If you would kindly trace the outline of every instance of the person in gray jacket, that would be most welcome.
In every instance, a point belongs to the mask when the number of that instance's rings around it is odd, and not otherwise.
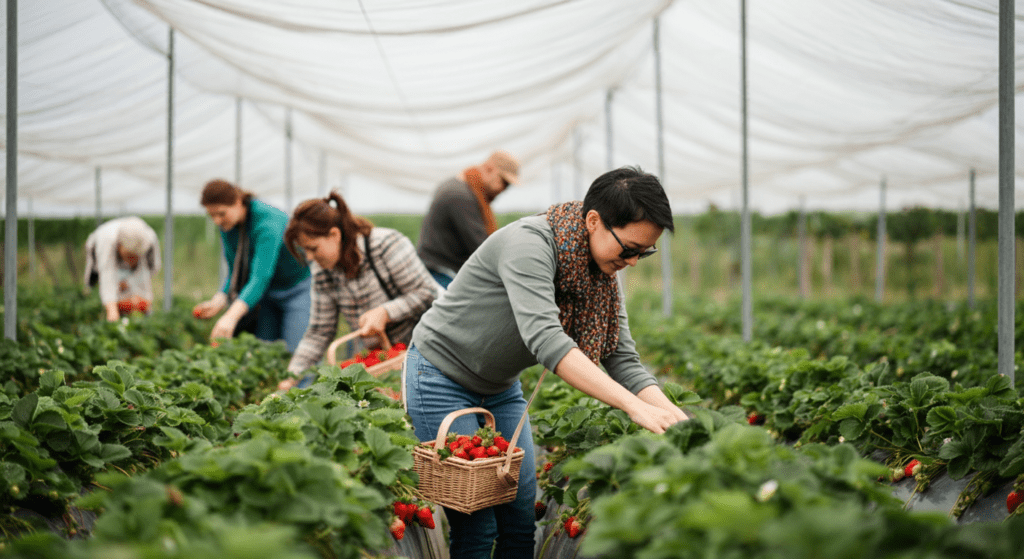
[[[462,265],[487,237],[498,228],[490,203],[511,184],[518,183],[519,164],[509,153],[500,150],[494,152],[482,164],[465,169],[439,186],[422,222],[417,249],[418,255],[437,282],[443,287],[447,287]]]
[[[658,178],[634,167],[624,167],[597,177],[583,200],[552,205],[545,213],[521,219],[495,232],[472,254],[446,291],[423,316],[414,330],[405,365],[403,393],[416,433],[421,440],[432,440],[446,414],[460,409],[479,406],[488,409],[495,416],[496,428],[510,438],[527,407],[518,377],[524,368],[540,363],[580,391],[627,413],[635,423],[657,434],[688,416],[665,396],[655,378],[640,362],[615,276],[616,272],[656,252],[655,243],[665,229],[674,230],[670,205]],[[517,444],[525,451],[515,501],[467,514],[445,508],[450,527],[451,558],[489,557],[494,544],[494,558],[532,556],[534,547],[536,483],[533,445],[528,419]],[[484,423],[482,417],[473,414],[457,417],[449,432],[471,434]]]

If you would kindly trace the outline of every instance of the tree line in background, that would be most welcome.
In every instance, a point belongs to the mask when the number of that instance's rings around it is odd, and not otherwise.
[[[874,291],[878,214],[816,211],[803,213],[795,210],[778,216],[752,215],[755,291],[781,295],[841,297],[867,295]],[[887,259],[886,292],[902,299],[921,296],[962,297],[967,293],[965,263],[967,220],[966,213],[917,207],[886,213]],[[677,230],[671,241],[675,289],[689,295],[713,295],[720,299],[735,295],[739,282],[740,213],[711,207],[703,213],[677,216]],[[19,282],[40,279],[55,286],[78,282],[84,259],[81,246],[97,224],[95,217],[66,218],[35,218],[32,223],[37,268],[32,279],[29,251],[29,219],[19,218]],[[219,263],[218,232],[204,215],[175,216],[175,263],[175,294],[210,294],[218,285],[216,270]],[[995,251],[998,235],[998,212],[979,208],[975,214],[977,253],[977,287],[980,298],[995,293]],[[394,228],[417,241],[421,215],[380,214],[368,216],[376,225]],[[650,265],[651,259],[635,270],[631,289],[660,289],[660,263]],[[142,216],[159,235],[163,249],[164,216]],[[1024,237],[1024,212],[1019,212],[1015,221],[1018,244]],[[501,226],[527,214],[511,213],[497,216]]]

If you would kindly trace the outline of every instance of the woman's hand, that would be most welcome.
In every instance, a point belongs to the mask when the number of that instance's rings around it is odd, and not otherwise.
[[[572,348],[556,367],[554,372],[574,388],[611,406],[625,411],[634,422],[655,433],[662,433],[670,426],[687,418],[686,414],[668,400],[657,386],[648,386],[635,395],[630,392],[602,371],[578,348]]]
[[[369,336],[378,333],[384,333],[386,325],[390,322],[389,316],[383,306],[381,306],[370,310],[359,317],[358,322],[359,328],[358,332],[360,336]]]
[[[196,318],[207,319],[214,316],[226,307],[227,301],[226,295],[222,292],[219,292],[210,299],[195,305],[192,312]]]
[[[235,328],[239,320],[245,315],[249,308],[247,303],[240,299],[236,299],[230,306],[216,323],[211,331],[210,338],[212,342],[216,342],[218,338],[229,339],[233,337]]]
[[[677,409],[678,415],[669,411],[641,401],[627,410],[626,410],[632,420],[642,427],[658,434],[663,433],[672,425],[688,418],[682,411]]]

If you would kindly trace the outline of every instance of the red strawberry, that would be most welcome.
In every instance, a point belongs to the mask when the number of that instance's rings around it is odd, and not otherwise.
[[[392,351],[393,351],[397,353],[403,351],[407,349],[406,345],[403,343],[399,342],[392,345]]]
[[[397,540],[401,540],[404,536],[406,525],[401,518],[395,517],[392,522],[389,528],[391,533],[395,538]]]
[[[917,474],[920,470],[921,463],[916,459],[914,459],[905,466],[904,471],[905,476],[909,477]]]
[[[476,446],[480,446],[482,443],[482,438],[478,435],[474,435],[471,439],[473,445]]]
[[[487,449],[483,447],[474,447],[468,452],[472,459],[476,459],[480,458],[480,459],[488,457]]]
[[[501,452],[505,452],[508,450],[509,442],[499,435],[494,437],[494,444],[498,447]]]
[[[499,454],[501,452],[499,448],[495,445],[490,445],[492,446],[486,447],[486,454],[489,456],[495,456]]]
[[[1008,494],[1006,502],[1008,512],[1012,514],[1020,505],[1024,500],[1024,492],[1020,491],[1013,491]]]
[[[200,318],[201,312],[199,309],[194,309],[192,315],[196,318]]]
[[[427,529],[431,529],[435,528],[435,524],[433,516],[433,510],[428,506],[426,505],[415,511],[416,521]]]
[[[749,425],[762,425],[765,423],[765,419],[763,415],[759,414],[756,412],[751,412],[748,416],[747,420]]]
[[[553,463],[551,462],[546,462],[543,466],[544,471],[550,471],[553,467]]]
[[[148,312],[149,306],[149,302],[145,300],[139,300],[136,305],[137,310],[143,313],[144,313]]]
[[[459,458],[466,460],[471,460],[471,458],[467,452],[464,448],[460,448],[453,452],[453,456]]]
[[[119,312],[123,313],[127,313],[131,312],[133,307],[132,303],[128,300],[121,300],[123,301],[118,301],[117,305]]]
[[[535,504],[535,516],[537,521],[543,519],[546,514],[547,510],[547,506],[545,502],[538,500]]]
[[[582,530],[582,526],[576,518],[575,516],[571,516],[564,522],[564,527],[566,531],[570,538],[574,538],[578,536]]]
[[[460,435],[456,438],[456,442],[458,442],[460,446],[461,446],[470,441],[469,437],[465,435]]]

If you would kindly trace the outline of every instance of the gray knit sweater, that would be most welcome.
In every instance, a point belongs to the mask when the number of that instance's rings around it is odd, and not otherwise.
[[[524,368],[541,363],[551,371],[576,344],[565,332],[558,319],[559,310],[555,302],[556,251],[553,232],[544,215],[523,218],[493,233],[468,260],[447,290],[422,317],[414,331],[412,341],[423,355],[450,378],[467,389],[485,395],[498,393],[509,388]],[[620,304],[618,349],[601,363],[613,379],[635,394],[658,381],[642,366],[629,330],[625,308]]]

